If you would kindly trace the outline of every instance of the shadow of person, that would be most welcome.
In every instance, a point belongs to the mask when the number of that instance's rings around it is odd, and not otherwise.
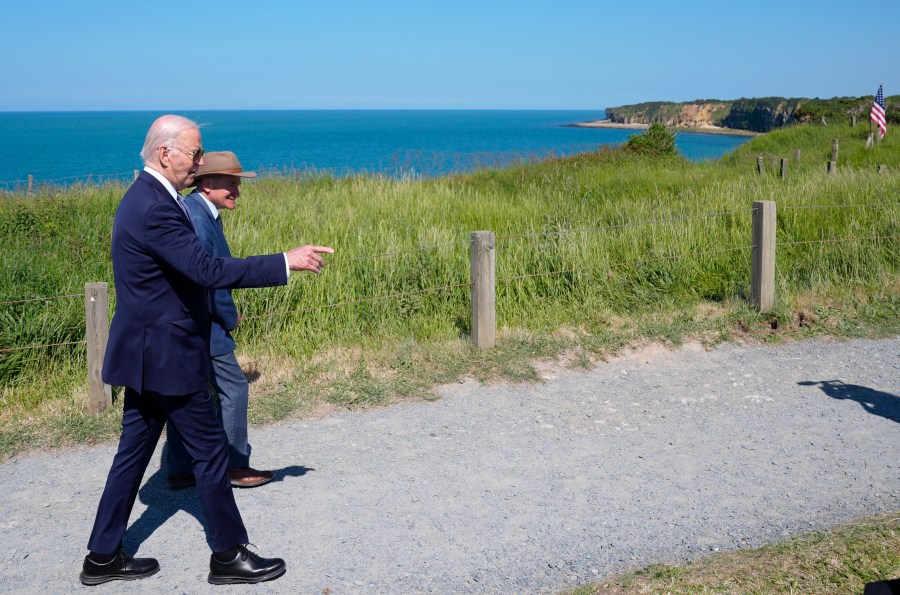
[[[282,481],[287,477],[300,477],[311,471],[315,471],[315,469],[302,466],[293,465],[272,471],[274,475],[272,482],[278,482]]]
[[[163,445],[160,468],[149,478],[139,490],[138,499],[147,506],[142,514],[126,531],[123,541],[126,551],[137,552],[140,546],[159,528],[181,510],[194,517],[203,528],[209,546],[212,547],[208,535],[208,526],[195,487],[174,491],[168,488],[166,480],[168,474],[167,467],[167,445]],[[315,469],[302,466],[292,465],[273,471],[273,482],[283,481],[288,477],[300,477]]]
[[[142,514],[126,531],[123,541],[126,551],[137,551],[140,545],[179,511],[185,511],[196,519],[203,527],[209,546],[208,527],[196,489],[191,488],[174,491],[168,488],[166,480],[168,474],[167,467],[167,445],[163,445],[160,468],[149,478],[139,490],[138,499],[147,506]]]
[[[900,424],[900,396],[858,385],[845,383],[839,380],[829,380],[827,381],[800,381],[797,385],[806,386],[818,386],[829,397],[840,400],[855,400],[869,413],[880,416]]]

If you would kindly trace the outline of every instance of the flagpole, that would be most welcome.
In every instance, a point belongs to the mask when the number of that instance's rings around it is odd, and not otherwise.
[[[886,132],[886,108],[883,96],[883,83],[881,83],[878,88],[870,113],[870,141],[867,141],[867,148],[873,144],[881,142]]]

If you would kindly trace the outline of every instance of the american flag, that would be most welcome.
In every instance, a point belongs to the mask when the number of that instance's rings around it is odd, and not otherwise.
[[[879,128],[880,137],[884,137],[886,133],[886,128],[885,107],[883,91],[883,85],[880,85],[876,95],[874,103],[871,109],[870,118]]]

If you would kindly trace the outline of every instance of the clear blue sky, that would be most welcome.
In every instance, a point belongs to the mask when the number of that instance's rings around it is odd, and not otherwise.
[[[819,97],[872,95],[882,81],[887,95],[900,94],[900,3],[896,0],[709,1],[493,0],[438,2],[423,0],[180,1],[173,2],[5,0],[1,9],[0,111],[93,110],[302,109],[388,108],[593,109],[643,101],[778,96]]]

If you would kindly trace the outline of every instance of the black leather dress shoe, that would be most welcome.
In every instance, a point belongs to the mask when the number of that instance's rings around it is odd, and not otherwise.
[[[234,559],[227,562],[220,562],[212,555],[210,561],[210,572],[208,576],[208,582],[212,584],[229,584],[256,583],[274,579],[285,573],[286,567],[284,560],[280,558],[263,558],[252,552],[244,545],[240,545]]]
[[[107,563],[98,563],[91,559],[90,555],[86,556],[83,565],[83,570],[80,575],[80,580],[82,584],[90,586],[97,585],[114,580],[134,580],[148,577],[158,572],[160,567],[157,560],[152,558],[134,558],[125,552],[124,549],[120,549],[113,560]]]

